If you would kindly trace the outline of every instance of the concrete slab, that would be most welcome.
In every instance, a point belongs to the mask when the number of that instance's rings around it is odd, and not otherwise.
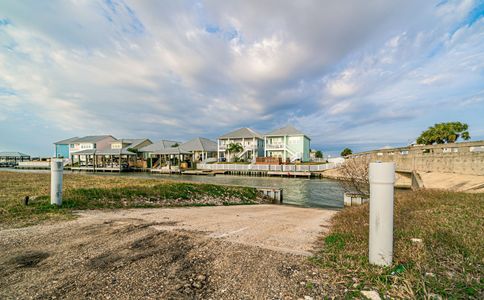
[[[111,220],[130,222],[134,220],[142,220],[148,222],[162,222],[170,225],[154,225],[153,227],[160,230],[180,230],[201,231],[210,237],[225,239],[229,241],[289,253],[304,255],[309,255],[318,236],[328,228],[330,219],[338,211],[312,208],[304,208],[281,205],[250,205],[244,206],[194,207],[187,208],[141,209],[101,211],[83,211],[79,213],[82,217],[79,221],[83,223],[93,223]]]

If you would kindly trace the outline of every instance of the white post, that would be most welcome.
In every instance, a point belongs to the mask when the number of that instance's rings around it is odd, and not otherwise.
[[[369,164],[370,199],[369,208],[369,263],[382,266],[388,266],[392,264],[393,248],[393,216],[394,194],[395,170],[395,162],[377,162]]]
[[[51,161],[51,205],[54,204],[58,206],[62,205],[62,192],[63,170],[63,161],[62,159],[52,158]]]

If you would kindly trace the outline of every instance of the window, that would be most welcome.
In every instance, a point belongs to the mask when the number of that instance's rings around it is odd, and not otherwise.
[[[301,139],[301,137],[288,137],[288,144],[296,144],[300,143]]]
[[[400,153],[402,155],[408,155],[409,151],[407,150],[401,150]]]

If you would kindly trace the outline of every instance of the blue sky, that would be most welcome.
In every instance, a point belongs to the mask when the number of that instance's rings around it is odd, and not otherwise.
[[[52,155],[54,141],[74,136],[108,134],[121,138],[147,137],[153,140],[165,139],[186,140],[196,136],[213,138],[238,127],[247,126],[263,132],[292,123],[311,137],[313,147],[329,153],[337,153],[346,146],[361,151],[379,147],[404,145],[415,140],[421,131],[437,122],[460,121],[469,123],[472,140],[484,139],[484,1],[319,1],[93,1],[6,1],[0,1],[0,151],[19,151],[37,155]]]

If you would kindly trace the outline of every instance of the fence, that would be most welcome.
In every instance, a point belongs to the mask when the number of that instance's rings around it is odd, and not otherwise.
[[[259,171],[294,172],[317,172],[336,168],[340,166],[340,163],[325,163],[327,164],[309,165],[265,165],[243,164],[197,164],[197,169],[210,170],[242,171]]]
[[[30,161],[26,162],[19,162],[17,167],[19,168],[34,169],[38,168],[39,169],[50,169],[50,162],[46,161]]]

